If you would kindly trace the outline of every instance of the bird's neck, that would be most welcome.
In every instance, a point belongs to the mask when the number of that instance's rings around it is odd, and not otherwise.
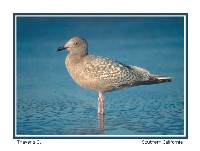
[[[74,63],[79,63],[84,57],[88,55],[88,53],[86,52],[82,53],[69,53],[67,57],[67,60]]]

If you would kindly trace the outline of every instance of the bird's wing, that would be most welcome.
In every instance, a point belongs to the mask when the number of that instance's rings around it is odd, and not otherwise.
[[[110,59],[102,57],[91,56],[90,54],[89,59],[85,59],[88,60],[84,62],[84,70],[86,74],[89,77],[95,78],[103,80],[108,83],[114,87],[118,87],[123,85],[126,86],[130,85],[130,86],[134,85],[134,82],[142,81],[146,81],[149,80],[149,73],[147,70],[134,66],[128,66],[117,61]]]

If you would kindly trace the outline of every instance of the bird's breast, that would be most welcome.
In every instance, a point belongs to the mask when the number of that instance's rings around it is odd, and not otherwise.
[[[90,77],[87,73],[84,68],[84,64],[80,61],[76,61],[72,60],[74,61],[70,60],[74,58],[68,57],[67,57],[65,62],[66,66],[67,69],[70,75],[76,83],[82,87],[86,88],[86,89],[98,91],[102,88],[98,88],[100,87],[98,86],[100,81],[95,80],[97,79],[90,78]]]
[[[82,69],[78,62],[79,61],[74,61],[73,58],[72,58],[69,56],[67,56],[65,62],[66,67],[68,71],[71,76],[76,82],[80,79],[81,75],[80,72]]]

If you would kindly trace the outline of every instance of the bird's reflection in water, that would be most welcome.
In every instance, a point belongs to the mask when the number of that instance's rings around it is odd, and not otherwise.
[[[102,131],[102,134],[104,134],[104,115],[98,114],[98,130]]]

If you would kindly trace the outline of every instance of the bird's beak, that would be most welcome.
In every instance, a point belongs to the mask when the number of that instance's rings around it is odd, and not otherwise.
[[[67,49],[69,47],[61,46],[63,47],[58,47],[57,51],[61,51]]]

